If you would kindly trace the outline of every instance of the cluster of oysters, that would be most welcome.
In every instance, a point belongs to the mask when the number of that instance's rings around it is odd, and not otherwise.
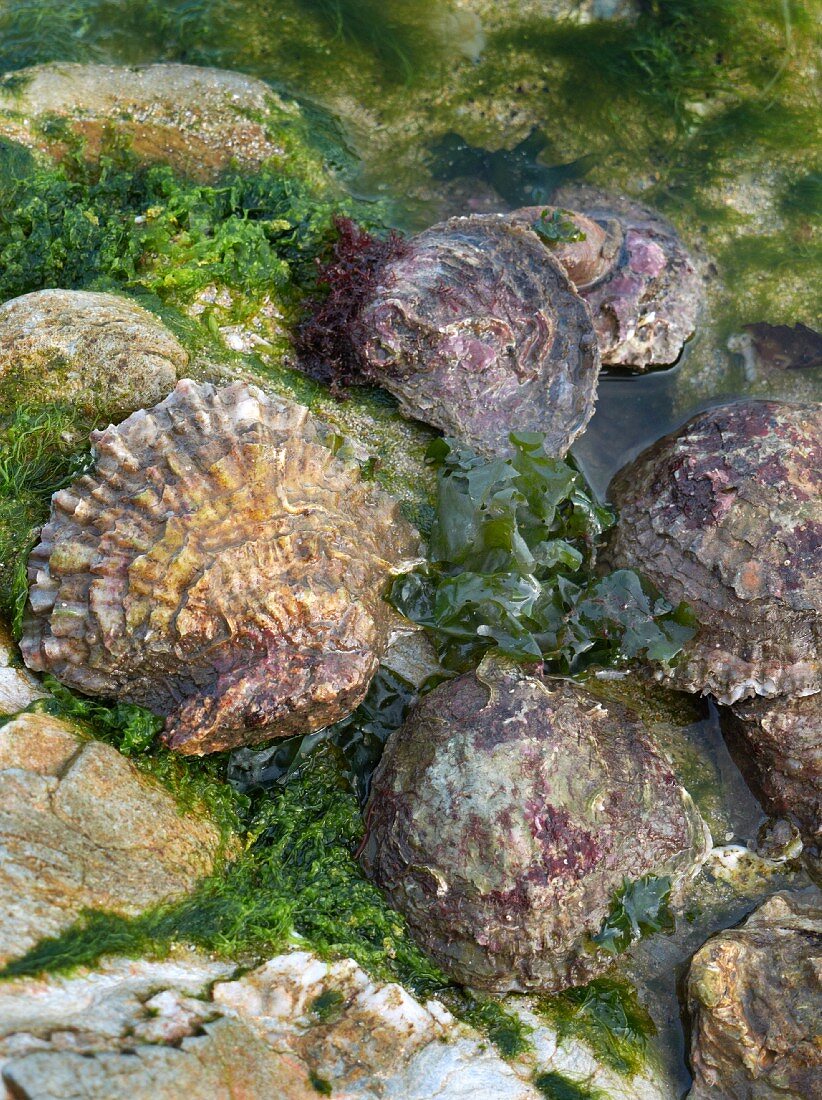
[[[54,496],[51,518],[29,560],[30,596],[21,646],[26,664],[82,691],[140,703],[166,717],[166,743],[193,755],[322,728],[348,715],[361,702],[397,623],[383,596],[387,579],[421,561],[420,539],[392,499],[363,479],[306,411],[239,382],[222,389],[184,381],[162,402],[94,435],[94,470]],[[374,777],[362,862],[431,952],[461,980],[491,989],[557,989],[589,979],[609,962],[590,945],[624,879],[668,875],[675,898],[707,853],[711,840],[695,808],[636,716],[569,683],[553,682],[490,657],[480,667],[425,696],[391,740]],[[363,304],[356,329],[362,375],[396,395],[404,412],[464,439],[482,453],[504,454],[510,430],[540,430],[553,454],[563,456],[592,415],[601,363],[638,370],[673,362],[696,324],[700,278],[670,225],[641,206],[578,188],[579,213],[544,207],[449,220],[418,235],[375,275],[373,295]],[[738,720],[765,728],[760,699],[776,700],[782,724],[797,698],[801,722],[819,690],[820,591],[810,560],[822,530],[819,408],[745,402],[709,410],[640,456],[613,484],[622,518],[608,552],[612,565],[640,568],[671,598],[692,603],[701,628],[670,675],[677,686],[735,706]],[[806,804],[796,811],[809,837],[819,828],[819,779],[806,779]],[[538,232],[547,220],[570,219],[580,232],[553,243]]]

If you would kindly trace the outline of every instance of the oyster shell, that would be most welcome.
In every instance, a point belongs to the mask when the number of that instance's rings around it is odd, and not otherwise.
[[[819,860],[822,849],[822,693],[800,698],[755,699],[736,704],[731,708],[730,731],[740,748],[741,764],[769,810],[776,814],[785,815],[797,823],[812,858]]]
[[[449,219],[408,240],[406,250],[382,269],[374,295],[363,307],[357,328],[358,352],[364,375],[398,397],[403,414],[430,423],[485,453],[508,453],[510,432],[534,430],[546,433],[546,450],[557,456],[564,455],[593,413],[600,359],[589,311],[558,264],[534,234],[495,214]]]
[[[347,715],[362,700],[388,639],[393,613],[380,595],[389,574],[407,569],[419,556],[418,536],[388,495],[361,481],[358,467],[331,454],[306,408],[269,398],[257,388],[239,382],[219,390],[184,379],[161,404],[94,435],[95,470],[53,497],[51,518],[29,560],[30,598],[20,647],[27,665],[86,693],[116,697],[145,706],[167,717],[165,739],[171,747],[192,755],[323,727]]]
[[[714,696],[727,705],[751,696],[808,695],[820,690],[820,648],[822,644],[822,580],[817,561],[822,529],[822,407],[752,400],[708,409],[649,448],[615,477],[609,492],[621,516],[605,557],[613,567],[633,567],[642,571],[674,602],[685,600],[691,605],[701,626],[670,675],[680,688]]]
[[[372,781],[362,859],[366,870],[408,920],[415,937],[459,982],[491,990],[559,989],[584,982],[605,969],[611,959],[592,951],[587,936],[598,932],[624,876],[632,880],[648,873],[673,876],[674,893],[705,855],[711,842],[702,819],[658,752],[637,715],[618,704],[604,704],[573,682],[541,680],[512,665],[488,656],[476,671],[441,685],[424,697],[390,740]]]
[[[536,225],[544,210],[569,209],[572,219],[586,234],[586,241],[557,245],[550,250],[567,272],[591,310],[603,365],[622,366],[638,371],[674,363],[688,338],[693,334],[702,298],[701,277],[673,226],[657,212],[625,198],[580,185],[562,189],[553,197],[557,205],[525,207],[507,216],[515,224]]]

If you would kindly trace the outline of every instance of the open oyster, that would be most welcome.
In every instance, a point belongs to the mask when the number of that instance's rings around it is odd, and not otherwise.
[[[578,184],[563,189],[554,196],[557,206],[524,207],[507,216],[511,222],[539,229],[555,216],[568,217],[585,236],[585,240],[546,242],[555,258],[561,263],[591,309],[603,365],[619,366],[641,371],[675,362],[688,338],[693,334],[702,295],[700,275],[672,225],[655,211],[627,199]]]
[[[170,746],[191,755],[320,728],[345,716],[361,702],[388,639],[393,613],[380,597],[386,578],[419,560],[418,536],[388,495],[360,481],[358,467],[331,454],[305,407],[271,399],[255,387],[238,382],[220,390],[184,379],[161,404],[93,435],[96,457],[93,471],[53,497],[51,518],[29,560],[30,596],[20,647],[27,665],[86,693],[119,697],[167,716],[165,739]]]
[[[449,219],[410,239],[400,254],[383,267],[373,294],[363,305],[355,334],[362,373],[398,397],[402,412],[453,434],[483,453],[508,453],[510,432],[534,430],[546,433],[546,451],[563,456],[593,414],[599,359],[590,313],[562,269],[534,234],[494,214]]]
[[[816,561],[822,529],[822,407],[750,400],[711,408],[652,446],[616,475],[609,492],[621,515],[606,556],[612,567],[637,567],[675,603],[683,599],[691,605],[700,625],[671,674],[678,687],[712,695],[725,704],[756,695],[809,695],[820,690],[820,650],[822,646],[822,578]]]
[[[518,667],[487,656],[478,669],[438,687],[420,701],[399,731],[392,736],[372,781],[362,858],[366,870],[408,920],[417,939],[460,982],[492,990],[559,989],[586,981],[607,967],[609,960],[589,939],[599,931],[623,879],[634,880],[646,875],[671,876],[674,894],[706,854],[711,839],[697,811],[655,748],[638,717],[619,704],[603,703],[572,682],[540,680]]]

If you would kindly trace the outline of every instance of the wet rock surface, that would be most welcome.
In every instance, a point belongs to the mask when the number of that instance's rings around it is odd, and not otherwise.
[[[254,169],[271,157],[284,157],[287,151],[271,135],[270,123],[288,126],[301,118],[297,106],[280,98],[263,82],[236,72],[178,64],[159,64],[136,67],[57,62],[21,70],[11,91],[0,90],[0,133],[61,158],[79,138],[85,158],[95,160],[114,131],[127,140],[131,151],[142,161],[163,161],[196,178],[212,179],[233,161]]]
[[[22,954],[43,937],[56,934],[72,922],[83,908],[101,908],[129,916],[157,903],[183,894],[212,869],[221,842],[217,828],[201,816],[181,814],[171,794],[146,777],[109,745],[81,738],[70,724],[44,714],[22,714],[0,727],[0,910],[0,963]]]
[[[619,473],[608,491],[621,516],[607,556],[611,566],[637,568],[657,584],[671,601],[687,600],[700,626],[670,675],[675,685],[686,690],[713,694],[723,704],[754,696],[808,695],[821,689],[819,655],[822,650],[822,587],[814,561],[822,528],[822,407],[761,401],[747,401],[711,408],[652,446]]]
[[[507,453],[511,431],[540,431],[546,434],[546,451],[561,457],[593,414],[599,360],[589,312],[557,262],[532,233],[495,215],[479,215],[443,222],[410,239],[401,255],[383,267],[374,295],[362,308],[357,333],[363,374],[399,398],[401,411],[458,437],[483,453]]]
[[[799,893],[779,893],[768,899],[739,927],[716,934],[695,954],[688,977],[688,1003],[693,1025],[691,1060],[695,1079],[689,1100],[705,1100],[719,1096],[732,1100],[766,1100],[777,1097],[804,1100],[819,1093],[822,1082],[822,1052],[819,1045],[819,1024],[822,987],[819,980],[822,963],[822,894],[812,889]]]
[[[154,315],[128,299],[113,294],[51,289],[26,294],[0,306],[0,401],[4,404],[66,402],[99,419],[117,421],[162,399],[186,371],[190,357],[170,331]]]
[[[372,782],[362,860],[367,871],[407,918],[418,941],[461,982],[490,990],[557,989],[585,982],[606,967],[609,960],[590,943],[608,913],[615,889],[646,874],[671,875],[675,891],[705,855],[710,840],[701,818],[634,714],[616,704],[604,705],[581,688],[563,681],[542,681],[513,666],[486,658],[477,671],[441,686],[422,699],[390,741]]]
[[[818,860],[822,851],[822,693],[802,698],[757,699],[735,704],[731,709],[730,726],[740,760],[749,772],[768,809],[777,814],[784,815],[797,823],[812,857]]]
[[[323,727],[346,716],[362,701],[397,617],[381,597],[389,576],[413,565],[419,558],[418,535],[401,516],[395,500],[362,480],[357,464],[332,455],[305,407],[268,399],[259,389],[238,382],[221,390],[183,380],[165,402],[93,437],[96,454],[95,470],[53,497],[52,516],[29,560],[30,598],[20,648],[30,669],[51,671],[63,682],[89,694],[114,695],[168,717],[165,739],[172,748],[195,754]]]
[[[114,961],[67,978],[24,979],[0,985],[0,1077],[11,1097],[44,1100],[122,1096],[145,1098],[190,1096],[192,1100],[226,1100],[234,1096],[313,1100],[319,1095],[345,1096],[357,1100],[464,1100],[478,1096],[504,1100],[537,1100],[540,1094],[467,1027],[460,1026],[439,1002],[420,1003],[399,986],[372,981],[351,959],[327,963],[305,951],[278,956],[249,973],[196,955],[166,962]]]

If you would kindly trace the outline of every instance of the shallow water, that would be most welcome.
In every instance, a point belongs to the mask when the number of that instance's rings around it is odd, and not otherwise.
[[[549,200],[552,188],[574,177],[630,193],[665,211],[710,272],[706,311],[677,365],[643,376],[602,374],[597,412],[573,451],[597,492],[603,496],[614,471],[698,409],[751,394],[791,400],[819,400],[822,392],[818,370],[776,370],[752,375],[726,343],[747,322],[817,323],[819,242],[814,224],[820,201],[818,148],[808,142],[814,131],[812,10],[787,0],[717,0],[644,5],[639,23],[554,24],[537,4],[425,0],[146,0],[126,3],[102,0],[34,4],[10,1],[0,11],[0,71],[54,59],[126,63],[174,60],[236,69],[262,78],[303,102],[339,176],[356,196],[384,204],[396,226],[409,232],[446,215]],[[683,1091],[688,1083],[675,983],[684,961],[711,929],[737,920],[782,878],[759,882],[741,895],[717,886],[718,906],[676,938],[661,938],[633,952],[629,969],[641,978],[660,1032],[663,1057]],[[715,713],[667,724],[671,742],[692,747],[690,780],[718,843],[751,842],[763,816],[726,750]]]

